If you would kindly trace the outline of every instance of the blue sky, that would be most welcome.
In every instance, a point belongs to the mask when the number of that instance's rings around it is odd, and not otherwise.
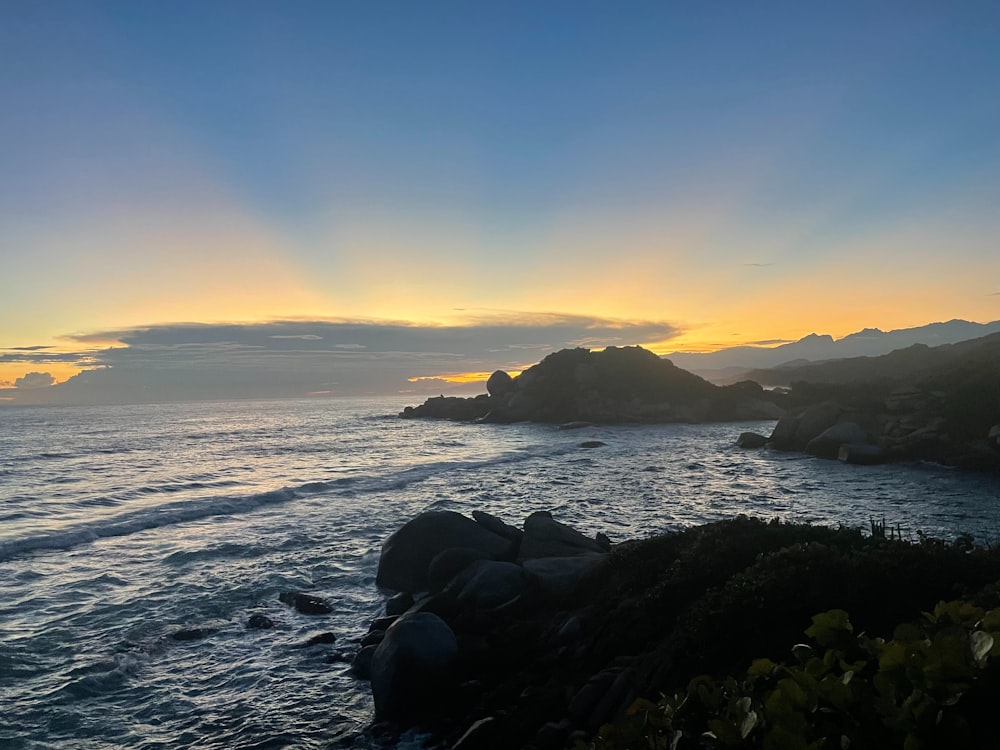
[[[635,336],[669,330],[666,340],[632,339],[660,350],[713,348],[763,339],[793,339],[814,331],[840,336],[867,326],[904,327],[957,317],[983,321],[1000,318],[1000,95],[1000,7],[995,3],[731,3],[43,2],[7,0],[0,16],[0,347],[50,346],[79,352],[79,335],[188,322],[257,324],[275,320],[402,321],[413,327],[464,326],[541,314],[636,323]],[[26,360],[3,365],[0,381],[11,383],[37,364]]]

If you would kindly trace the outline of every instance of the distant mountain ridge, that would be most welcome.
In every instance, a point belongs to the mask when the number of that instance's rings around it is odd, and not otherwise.
[[[881,355],[917,344],[923,344],[931,347],[956,343],[1000,332],[1000,321],[981,323],[956,319],[945,322],[937,322],[918,327],[885,331],[875,328],[866,328],[837,340],[826,334],[810,334],[797,341],[770,348],[758,346],[736,346],[709,353],[673,352],[663,356],[677,366],[695,373],[717,384],[731,383],[741,379],[751,370],[775,368],[783,365],[815,363],[827,360]]]

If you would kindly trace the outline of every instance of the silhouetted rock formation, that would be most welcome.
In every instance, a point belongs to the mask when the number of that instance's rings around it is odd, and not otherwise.
[[[729,421],[778,418],[784,411],[776,404],[780,397],[765,392],[755,383],[745,382],[720,388],[640,347],[610,347],[597,353],[583,348],[561,350],[548,356],[515,378],[511,378],[501,371],[495,372],[487,383],[488,394],[471,398],[439,397],[428,399],[422,406],[406,408],[401,416],[506,423],[525,421],[552,423],[647,423]]]

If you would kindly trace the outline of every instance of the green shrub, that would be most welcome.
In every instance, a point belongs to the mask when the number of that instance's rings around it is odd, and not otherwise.
[[[793,646],[791,661],[780,663],[757,658],[740,677],[696,677],[683,689],[658,701],[638,700],[619,721],[603,727],[591,746],[599,750],[623,749],[678,750],[685,748],[759,748],[763,750],[860,750],[892,748],[911,750],[997,746],[994,692],[1000,684],[1000,608],[987,611],[969,602],[958,600],[940,604],[917,621],[898,625],[889,641],[855,632],[847,612],[832,609],[815,616],[806,634],[814,643]]]

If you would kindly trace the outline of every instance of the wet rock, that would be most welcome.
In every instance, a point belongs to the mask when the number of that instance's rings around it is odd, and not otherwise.
[[[373,645],[377,645],[385,638],[385,631],[379,630],[371,630],[361,639],[360,644],[363,647]]]
[[[406,722],[423,717],[440,698],[440,694],[452,678],[458,651],[457,639],[447,624],[441,618],[429,613],[421,612],[402,616],[386,633],[386,637],[375,649],[371,664],[371,677],[376,719]]]
[[[255,613],[250,616],[245,624],[246,629],[269,629],[274,627],[274,622],[267,616],[261,613]]]
[[[765,446],[768,441],[768,437],[752,432],[742,432],[736,442],[737,446],[746,449],[757,449]]]
[[[453,511],[429,511],[420,514],[391,535],[383,544],[376,578],[377,586],[414,593],[428,590],[428,568],[433,558],[444,550],[459,547],[476,549],[489,558],[502,558],[510,551],[511,541],[489,530],[475,521]]]
[[[402,614],[414,605],[414,597],[409,592],[399,592],[390,598],[386,604],[385,611],[387,616],[397,616]]]
[[[377,647],[376,645],[369,645],[360,649],[352,661],[351,670],[355,677],[364,680],[369,680],[371,676],[371,669],[373,657]]]
[[[586,449],[591,449],[606,446],[607,444],[601,441],[594,440],[592,441],[585,441],[580,443],[578,447]]]
[[[838,459],[844,463],[860,465],[871,465],[883,463],[887,460],[887,455],[885,450],[878,445],[864,444],[848,444],[839,446]]]
[[[606,551],[610,551],[612,544],[611,539],[605,534],[599,531],[595,536],[595,541]]]
[[[400,617],[396,615],[388,615],[374,619],[370,625],[369,632],[377,631],[386,631]]]
[[[336,641],[336,637],[334,633],[330,632],[324,632],[311,637],[303,643],[299,645],[299,648],[305,648],[322,644],[331,644]]]
[[[171,639],[178,641],[186,641],[199,640],[218,631],[216,628],[188,628],[178,630],[170,634]]]
[[[333,611],[331,605],[322,598],[301,592],[288,591],[279,593],[279,601],[292,607],[302,614],[313,615],[327,614]]]

